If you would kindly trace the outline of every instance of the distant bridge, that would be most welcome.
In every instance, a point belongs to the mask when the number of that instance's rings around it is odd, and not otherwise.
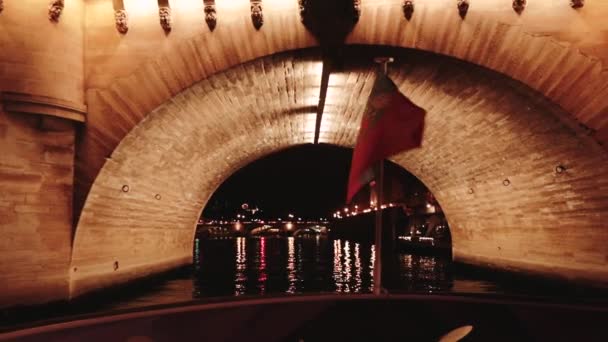
[[[222,237],[227,237],[253,235],[294,235],[318,233],[325,234],[328,232],[329,222],[325,221],[232,221],[217,221],[209,222],[199,223],[197,227],[197,234],[201,234],[209,236]]]

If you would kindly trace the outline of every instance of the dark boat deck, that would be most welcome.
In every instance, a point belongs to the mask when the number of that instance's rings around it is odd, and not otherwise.
[[[378,296],[370,295],[323,295],[268,297],[207,303],[193,302],[113,313],[102,316],[89,316],[69,321],[61,321],[42,326],[28,328],[0,335],[0,340],[27,341],[51,340],[56,341],[301,341],[438,341],[441,336],[456,328],[471,324],[473,330],[465,341],[608,341],[608,308],[564,302],[544,302],[492,296],[414,295],[391,294]]]

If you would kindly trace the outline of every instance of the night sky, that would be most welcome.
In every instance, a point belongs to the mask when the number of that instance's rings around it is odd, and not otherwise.
[[[250,207],[259,207],[262,211],[256,217],[269,218],[286,217],[290,212],[298,217],[314,219],[331,217],[331,213],[345,204],[347,180],[352,156],[352,149],[321,144],[317,145],[308,144],[287,149],[258,160],[239,170],[223,183],[213,195],[203,213],[203,218],[233,218],[243,203],[248,203]],[[404,177],[413,177],[403,169]]]
[[[203,213],[204,218],[233,217],[236,210],[244,203],[262,210],[262,218],[286,217],[289,212],[303,218],[315,218],[326,217],[336,208],[344,204],[348,174],[353,150],[329,145],[318,145],[308,144],[287,149],[258,160],[239,170],[223,183],[213,195]]]

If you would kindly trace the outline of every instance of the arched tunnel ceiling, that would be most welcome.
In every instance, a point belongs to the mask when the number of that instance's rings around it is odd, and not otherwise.
[[[454,255],[458,260],[606,283],[608,279],[606,243],[608,235],[603,225],[607,218],[608,160],[603,150],[579,128],[565,112],[525,86],[494,72],[450,58],[405,49],[393,49],[389,52],[397,57],[390,74],[402,91],[428,111],[423,148],[396,156],[394,160],[420,178],[435,194],[447,214],[454,238]],[[223,180],[248,162],[283,148],[312,141],[320,71],[320,57],[315,50],[290,52],[263,58],[235,67],[198,82],[157,108],[130,132],[106,162],[89,195],[76,232],[72,259],[71,288],[72,295],[190,262],[195,224],[207,200]],[[331,76],[326,109],[321,128],[321,142],[345,146],[353,146],[362,110],[374,80],[371,56],[379,51],[359,47],[342,69]],[[567,170],[561,173],[555,171],[559,164]],[[120,263],[119,271],[114,270],[114,260]],[[120,189],[128,184],[127,192]]]
[[[87,2],[85,23],[87,47],[85,53],[87,102],[89,106],[87,127],[79,143],[76,170],[76,214],[104,161],[128,132],[152,110],[179,92],[200,80],[239,64],[274,53],[313,46],[318,44],[300,21],[297,1],[264,0],[264,25],[257,31],[251,24],[250,5],[247,0],[216,1],[218,26],[210,32],[203,21],[203,2],[191,0],[172,3],[174,24],[169,36],[159,26],[157,5],[153,2],[125,2],[131,28],[126,35],[117,34],[112,19],[114,14],[110,1]],[[404,19],[401,0],[367,0],[361,2],[361,18],[347,39],[346,44],[377,44],[413,48],[451,56],[498,71],[537,90],[562,107],[586,127],[597,141],[608,142],[608,50],[604,33],[608,26],[604,18],[608,13],[608,5],[602,2],[587,2],[584,8],[574,11],[567,1],[531,1],[522,15],[515,14],[509,1],[497,0],[476,1],[471,6],[464,21],[458,14],[454,0],[417,1],[411,21]]]

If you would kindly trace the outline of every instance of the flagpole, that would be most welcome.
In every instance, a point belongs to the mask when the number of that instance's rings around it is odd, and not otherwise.
[[[374,285],[373,292],[375,295],[379,295],[383,293],[382,280],[382,213],[384,182],[384,160],[381,160],[378,165],[378,176],[376,180],[376,190],[377,198],[376,203],[375,230],[374,267]],[[382,64],[384,74],[388,74],[388,63],[393,62],[393,57],[378,57],[373,60],[378,64]]]

